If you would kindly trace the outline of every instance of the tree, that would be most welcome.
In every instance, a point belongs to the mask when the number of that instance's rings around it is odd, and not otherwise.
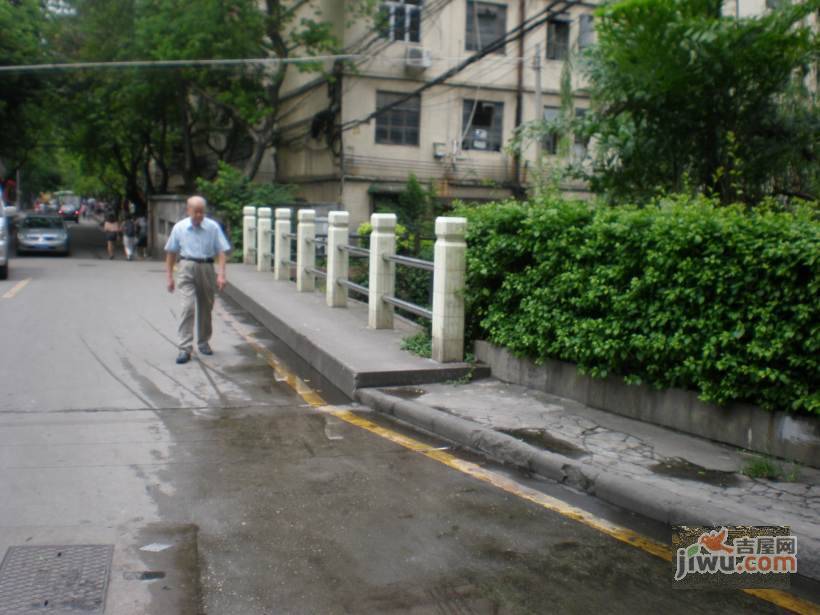
[[[12,173],[24,164],[32,155],[35,148],[43,137],[47,137],[50,124],[48,117],[43,111],[43,102],[47,92],[42,80],[29,73],[4,73],[0,78],[0,158],[7,168],[7,173]],[[47,51],[43,41],[49,28],[49,24],[45,14],[36,0],[19,0],[14,2],[0,1],[0,65],[9,66],[35,63],[47,58]]]
[[[724,203],[737,200],[752,202],[767,194],[817,197],[820,184],[820,166],[817,162],[819,118],[815,92],[808,91],[805,83],[811,63],[817,59],[817,36],[801,21],[820,6],[818,0],[785,6],[760,17],[738,19],[721,15],[722,0],[624,0],[599,9],[597,16],[598,44],[587,53],[585,70],[589,79],[593,112],[586,117],[586,131],[595,135],[597,155],[589,177],[594,190],[608,194],[612,198],[645,199],[665,191],[681,191],[689,187],[719,196]]]
[[[149,58],[159,60],[179,59],[254,58],[275,58],[286,60],[295,55],[308,57],[341,52],[341,43],[334,34],[337,25],[323,13],[317,0],[233,0],[197,0],[195,11],[188,0],[143,0],[151,6],[141,21],[142,45]],[[258,172],[265,152],[278,144],[280,127],[277,120],[285,76],[292,70],[321,74],[333,80],[332,69],[329,73],[319,61],[294,65],[284,62],[267,65],[250,65],[229,70],[185,69],[179,73],[177,93],[182,114],[182,142],[184,154],[184,173],[188,181],[206,171],[196,167],[196,148],[201,145],[213,158],[239,164],[248,178],[254,178]],[[348,0],[344,9],[350,18],[372,18],[376,0]]]
[[[199,177],[215,177],[220,160],[238,166],[249,180],[257,176],[264,154],[279,142],[279,127],[276,119],[281,102],[280,91],[291,65],[283,62],[222,67],[196,67],[197,60],[280,58],[335,53],[342,47],[333,33],[336,25],[322,15],[315,0],[193,0],[129,0],[113,3],[96,0],[64,0],[67,6],[55,44],[66,60],[105,62],[115,60],[191,61],[190,67],[168,69],[98,70],[73,76],[63,83],[63,93],[71,119],[66,128],[69,144],[83,158],[83,169],[108,176],[112,167],[120,175],[120,189],[135,203],[143,205],[146,192],[166,190],[170,176],[181,175],[186,190],[193,190]],[[375,0],[354,0],[346,5],[347,13],[362,16],[372,14]],[[297,65],[298,70],[322,73],[324,63],[310,62]]]

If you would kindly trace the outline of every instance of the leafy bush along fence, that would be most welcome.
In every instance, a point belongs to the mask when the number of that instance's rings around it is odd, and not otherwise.
[[[796,213],[745,210],[738,207],[720,207],[705,198],[678,197],[648,208],[618,207],[550,199],[530,204],[503,203],[492,207],[462,207],[458,214],[468,217],[468,337],[482,337],[535,360],[551,358],[574,362],[590,376],[623,375],[628,382],[645,382],[659,388],[676,387],[698,391],[702,399],[722,404],[740,400],[773,409],[820,414],[820,274],[820,223],[809,207]]]

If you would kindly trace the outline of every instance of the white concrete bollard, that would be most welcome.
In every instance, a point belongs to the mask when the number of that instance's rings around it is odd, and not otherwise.
[[[439,362],[452,362],[463,361],[464,353],[464,294],[466,270],[466,246],[465,235],[467,223],[466,218],[448,217],[440,217],[436,219],[435,229],[437,238],[435,244],[432,319],[432,358]]]
[[[256,261],[256,208],[252,206],[245,206],[243,209],[243,264],[254,264]]]
[[[339,248],[349,243],[349,213],[345,211],[331,211],[328,216],[327,259],[326,304],[330,307],[346,307],[348,295],[347,288],[338,283],[338,279],[347,279],[349,267],[349,253]]]
[[[291,238],[287,236],[292,232],[291,227],[291,209],[287,208],[276,208],[275,213],[274,240],[274,279],[280,281],[289,281],[290,278]]]
[[[315,290],[315,274],[308,272],[307,269],[315,267],[315,210],[302,209],[298,211],[297,220],[297,271],[296,276],[297,292],[309,292]]]
[[[384,257],[395,255],[396,244],[395,229],[397,221],[396,214],[373,214],[371,218],[372,232],[370,236],[369,281],[369,314],[368,323],[370,328],[379,329],[393,329],[394,307],[382,300],[385,295],[393,296],[395,291],[395,264]]]
[[[268,272],[271,270],[271,208],[267,207],[258,208],[257,233],[257,270]]]

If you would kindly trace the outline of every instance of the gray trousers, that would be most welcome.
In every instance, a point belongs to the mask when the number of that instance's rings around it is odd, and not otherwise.
[[[182,308],[178,331],[178,344],[180,350],[192,351],[194,338],[193,333],[195,319],[197,327],[197,344],[203,344],[209,342],[212,334],[212,310],[214,302],[216,287],[216,275],[213,264],[207,263],[198,263],[187,260],[182,260],[177,263],[176,288],[182,297]]]

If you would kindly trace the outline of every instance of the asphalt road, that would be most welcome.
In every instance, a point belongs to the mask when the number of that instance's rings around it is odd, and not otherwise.
[[[72,228],[74,253],[70,258],[29,257],[12,259],[9,280],[0,283],[0,556],[12,545],[115,545],[105,613],[119,615],[197,613],[240,615],[283,613],[718,613],[781,612],[773,605],[741,592],[673,591],[671,564],[652,555],[340,419],[307,403],[239,332],[252,336],[260,346],[281,354],[276,342],[236,308],[219,300],[215,318],[214,355],[177,367],[173,342],[178,298],[165,292],[161,263],[106,260],[101,232],[91,224]],[[327,400],[340,407],[346,402],[311,374],[302,375]],[[355,413],[378,421],[366,409],[352,407]],[[423,439],[434,449],[443,444]],[[155,544],[157,553],[140,549]]]

